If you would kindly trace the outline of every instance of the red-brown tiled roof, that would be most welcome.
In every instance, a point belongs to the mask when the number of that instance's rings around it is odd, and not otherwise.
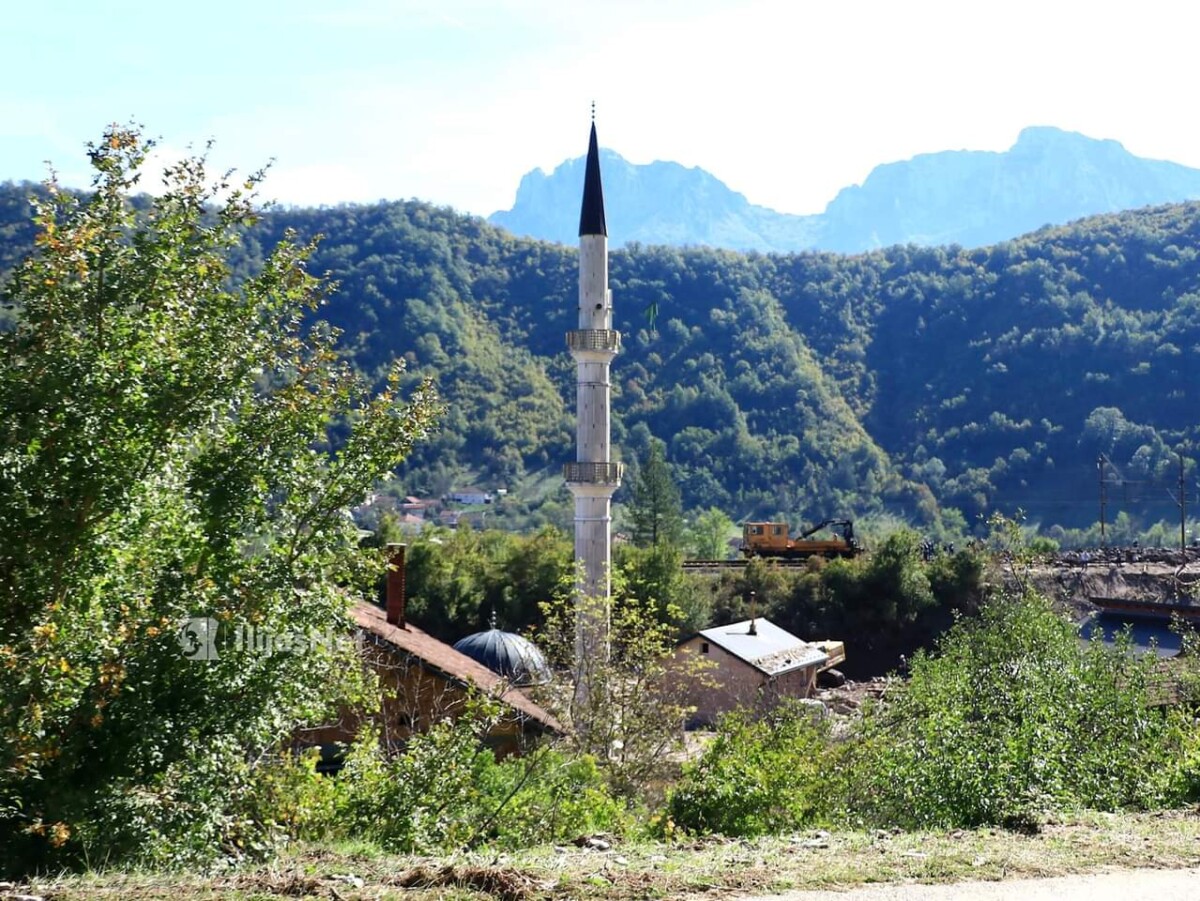
[[[384,609],[361,600],[352,608],[352,615],[358,626],[399,650],[418,659],[424,664],[463,686],[474,687],[512,707],[521,715],[538,723],[550,731],[561,733],[566,731],[556,718],[529,699],[521,690],[512,687],[500,676],[448,645],[409,623],[403,628],[388,623]]]

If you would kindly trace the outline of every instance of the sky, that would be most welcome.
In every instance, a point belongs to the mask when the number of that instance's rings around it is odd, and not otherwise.
[[[1132,154],[1200,167],[1200,120],[1195,103],[1200,4],[1160,0],[1037,0],[589,0],[207,0],[201,4],[157,0],[0,0],[0,180],[42,180],[52,165],[62,183],[83,187],[90,181],[85,148],[112,122],[136,122],[159,141],[160,162],[212,144],[212,163],[248,172],[272,163],[262,194],[285,203],[307,205],[418,198],[483,216],[512,206],[521,175],[584,154],[593,101],[600,143],[635,163],[668,160],[705,169],[755,203],[788,213],[819,213],[841,187],[861,183],[875,165],[942,150],[1006,150],[1024,126],[1049,125],[1121,142]]]

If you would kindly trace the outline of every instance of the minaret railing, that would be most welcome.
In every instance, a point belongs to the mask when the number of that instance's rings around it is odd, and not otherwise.
[[[621,347],[621,335],[619,331],[604,329],[584,329],[567,331],[567,345],[571,351],[595,351],[615,353],[619,352]]]
[[[624,464],[617,462],[572,462],[564,464],[563,472],[565,480],[570,483],[619,486],[623,475]]]

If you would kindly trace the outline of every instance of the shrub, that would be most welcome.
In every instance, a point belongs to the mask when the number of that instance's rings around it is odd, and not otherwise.
[[[836,793],[830,786],[836,775],[826,726],[811,706],[798,703],[782,705],[765,717],[757,718],[741,710],[721,719],[717,735],[698,760],[686,766],[681,781],[668,795],[665,818],[659,820],[660,832],[669,832],[673,826],[689,832],[749,836],[782,831],[827,819]]]
[[[460,720],[437,723],[427,732],[412,736],[400,753],[390,754],[381,747],[377,733],[367,728],[349,749],[344,768],[334,777],[317,774],[313,752],[276,758],[257,772],[250,806],[244,817],[254,842],[263,844],[277,838],[309,840],[365,840],[394,853],[432,853],[485,843],[512,848],[573,838],[593,831],[624,831],[631,819],[625,805],[610,794],[603,774],[591,757],[573,757],[547,745],[525,757],[498,761],[480,737],[495,723],[496,707],[477,703]]]
[[[592,756],[573,756],[558,749],[544,748],[527,758],[510,758],[485,768],[479,782],[488,806],[485,816],[478,824],[474,843],[487,842],[510,848],[571,839],[599,832],[624,832],[631,824],[630,814],[625,804],[610,793],[605,775]]]
[[[1188,778],[1173,761],[1186,732],[1178,716],[1148,705],[1153,660],[1134,657],[1126,646],[1109,647],[1100,642],[1081,643],[1077,628],[1037,595],[1025,595],[988,601],[977,620],[960,620],[941,640],[937,655],[918,655],[912,663],[911,680],[895,702],[867,717],[854,757],[856,791],[850,805],[876,821],[923,827],[1027,823],[1047,811],[1080,808],[1107,810],[1129,807],[1152,807],[1181,800],[1187,793]]]
[[[338,828],[356,837],[372,839],[389,851],[427,853],[468,843],[487,809],[479,785],[482,774],[492,761],[492,752],[479,740],[478,719],[467,716],[455,722],[444,721],[409,739],[403,753],[389,757],[380,749],[376,734],[367,731],[354,745],[338,778],[347,782],[345,799],[338,812]]]
[[[705,677],[710,664],[698,658],[674,659],[674,629],[658,619],[655,599],[634,597],[624,592],[619,573],[614,575],[614,594],[619,599],[610,606],[601,599],[570,600],[563,598],[543,606],[546,624],[538,642],[550,661],[566,675],[545,698],[556,717],[572,726],[568,739],[574,756],[595,758],[615,796],[645,801],[654,797],[678,770],[677,756],[683,745],[683,724],[694,711],[689,700],[692,685]],[[606,652],[576,657],[576,624],[581,616],[606,625]]]

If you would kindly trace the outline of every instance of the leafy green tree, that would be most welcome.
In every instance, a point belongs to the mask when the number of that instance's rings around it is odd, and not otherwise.
[[[149,145],[135,129],[113,126],[90,151],[94,191],[80,197],[51,184],[35,204],[38,250],[20,265],[4,292],[18,323],[0,338],[0,701],[0,868],[21,870],[88,860],[176,860],[215,853],[221,842],[244,841],[248,827],[230,814],[262,752],[326,709],[332,691],[358,668],[347,664],[348,605],[383,569],[379,552],[362,550],[347,511],[377,479],[387,476],[435,420],[439,409],[429,385],[418,385],[407,404],[398,397],[399,367],[376,395],[336,355],[330,330],[304,324],[326,294],[326,285],[305,271],[312,247],[283,239],[253,276],[234,284],[227,261],[257,217],[251,203],[258,173],[237,184],[209,177],[203,158],[188,158],[167,171],[161,197],[131,200]],[[248,628],[273,641],[273,651],[244,640]]]
[[[634,543],[640,547],[656,546],[662,543],[678,545],[683,527],[679,486],[675,482],[661,444],[653,442],[645,459],[641,461],[634,479],[629,507],[629,514],[632,524]]]
[[[711,507],[697,514],[693,522],[687,531],[687,540],[688,546],[698,559],[709,560],[725,559],[732,555],[728,541],[736,532],[736,527],[732,520],[719,508]]]
[[[619,572],[614,574],[614,590],[622,599],[610,607],[606,599],[559,596],[543,606],[545,624],[538,643],[550,662],[572,678],[583,669],[591,684],[581,704],[571,685],[560,686],[539,698],[561,721],[571,726],[567,739],[575,753],[595,756],[615,793],[651,803],[661,794],[668,775],[677,767],[676,756],[684,745],[683,725],[694,710],[687,691],[696,679],[707,679],[707,661],[696,658],[684,661],[672,660],[676,631],[662,620],[654,603],[623,592]],[[579,616],[608,617],[610,654],[587,660],[583,668],[575,667],[575,630]]]
[[[626,545],[620,546],[614,560],[614,573],[617,577],[614,587],[614,599],[617,604],[635,603],[653,611],[660,622],[675,628],[680,635],[710,626],[712,611],[711,595],[700,586],[696,577],[682,571],[683,554],[679,546],[664,544],[643,548]]]
[[[522,631],[541,622],[540,606],[563,593],[574,569],[573,548],[569,540],[554,527],[546,527],[532,535],[524,536],[492,529],[481,531],[462,525],[455,529],[428,527],[408,545],[409,617],[423,629],[451,643],[472,632],[485,629],[494,613],[499,627],[511,631]]]

